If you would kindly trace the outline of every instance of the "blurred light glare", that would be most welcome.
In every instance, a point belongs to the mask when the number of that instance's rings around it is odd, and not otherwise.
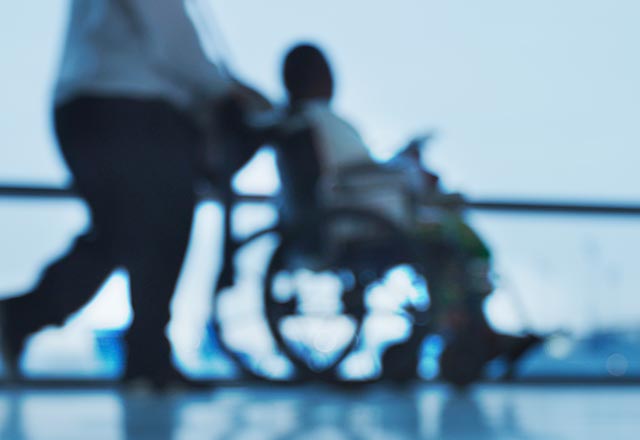
[[[348,356],[340,365],[338,369],[339,375],[346,380],[363,380],[370,379],[376,376],[380,373],[380,368],[371,352],[365,351],[358,351]]]
[[[612,376],[619,377],[624,376],[627,372],[629,366],[629,362],[626,356],[620,353],[614,353],[607,358],[606,364],[606,368],[608,373]]]
[[[568,337],[564,335],[556,335],[550,337],[545,344],[544,348],[546,353],[551,357],[557,359],[564,359],[568,357],[573,350],[575,345],[573,341]]]
[[[71,323],[75,320],[94,329],[123,329],[128,327],[133,317],[129,299],[129,281],[127,272],[124,270],[117,270],[112,274],[102,286],[90,303],[86,306],[82,313],[75,316]]]
[[[233,185],[235,190],[241,193],[248,193],[269,195],[277,193],[280,188],[280,184],[277,171],[274,152],[270,149],[262,149],[256,155],[236,176],[233,180]]]

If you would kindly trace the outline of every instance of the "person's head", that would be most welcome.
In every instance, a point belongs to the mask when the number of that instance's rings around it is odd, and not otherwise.
[[[329,100],[332,98],[334,89],[334,81],[330,66],[325,56],[320,49],[313,45],[309,44],[299,44],[291,49],[286,55],[283,67],[283,74],[284,84],[287,90],[289,97],[290,103],[313,99],[320,99]]]

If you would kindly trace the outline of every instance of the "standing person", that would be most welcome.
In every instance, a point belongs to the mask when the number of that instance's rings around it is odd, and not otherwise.
[[[217,100],[228,92],[229,83],[207,58],[182,0],[73,0],[66,41],[55,92],[54,118],[56,135],[62,154],[74,178],[75,188],[87,203],[91,216],[91,228],[77,239],[67,254],[49,266],[34,289],[27,294],[0,302],[0,319],[5,365],[15,372],[26,338],[49,324],[62,325],[69,316],[88,303],[108,275],[117,267],[125,267],[130,277],[130,296],[134,317],[126,338],[128,350],[124,381],[149,380],[153,386],[161,387],[185,380],[172,365],[171,349],[164,330],[170,318],[169,306],[180,271],[189,238],[196,199],[193,187],[195,172],[194,154],[205,139],[193,116],[200,105]]]

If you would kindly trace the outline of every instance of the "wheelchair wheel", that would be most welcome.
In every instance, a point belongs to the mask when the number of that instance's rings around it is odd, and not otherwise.
[[[363,322],[370,311],[366,296],[372,287],[380,283],[392,268],[419,262],[416,249],[403,231],[390,221],[372,212],[350,209],[336,209],[327,211],[306,222],[300,227],[283,232],[280,245],[273,254],[264,278],[264,310],[270,331],[278,347],[290,360],[295,367],[298,378],[318,378],[331,381],[340,380],[338,367],[359,344]]]
[[[233,274],[226,284],[217,287],[214,293],[214,310],[210,325],[210,336],[216,345],[234,362],[235,366],[243,376],[272,381],[287,381],[292,379],[294,367],[284,354],[279,350],[271,335],[266,321],[262,298],[263,278],[268,264],[275,250],[281,245],[281,230],[277,227],[272,227],[251,234],[237,243],[233,259]]]
[[[440,378],[458,388],[463,389],[475,382],[481,379],[485,365],[487,361],[487,351],[483,341],[478,341],[470,335],[464,338],[459,338],[449,343],[441,354],[440,361]]]

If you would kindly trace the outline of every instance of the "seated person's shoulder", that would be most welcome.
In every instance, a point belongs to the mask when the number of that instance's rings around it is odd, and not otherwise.
[[[321,149],[329,154],[332,159],[336,161],[337,166],[351,165],[358,163],[370,163],[371,161],[369,150],[358,131],[348,122],[343,118],[338,115],[327,105],[318,104],[310,106],[307,113],[309,121]]]
[[[329,106],[321,103],[309,103],[303,106],[295,108],[282,108],[268,113],[260,115],[260,119],[255,120],[254,125],[259,125],[272,130],[275,142],[284,141],[291,137],[296,137],[305,131],[311,133],[318,141],[340,145],[346,143],[361,145],[365,148],[361,137],[355,128],[344,119],[333,112]]]
[[[328,104],[321,102],[309,104],[305,110],[306,116],[310,123],[319,129],[323,129],[333,134],[347,135],[359,139],[362,143],[362,139],[358,131],[345,119],[336,113]]]

